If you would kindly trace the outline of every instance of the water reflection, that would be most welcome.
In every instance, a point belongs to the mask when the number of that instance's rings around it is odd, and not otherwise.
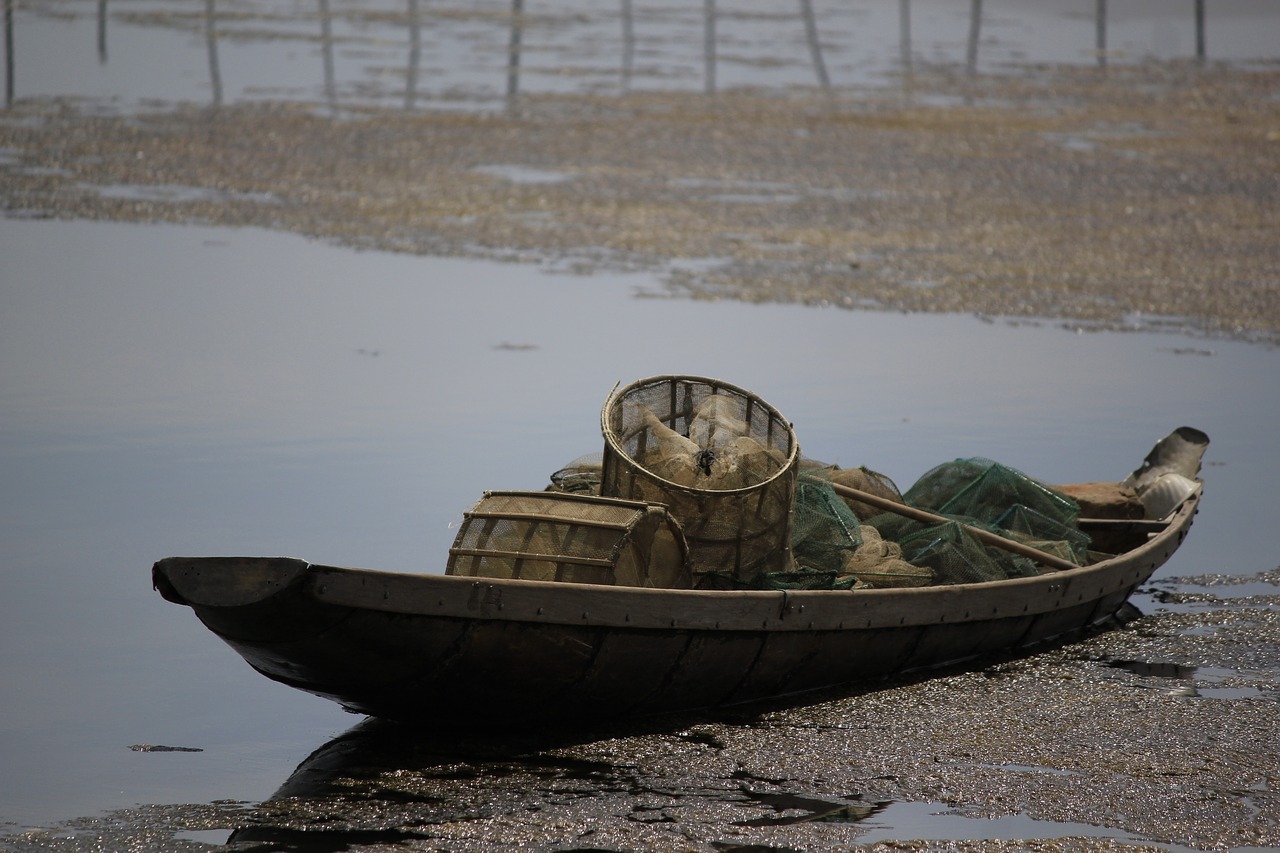
[[[407,770],[445,782],[473,779],[481,775],[510,776],[517,772],[564,777],[597,778],[616,770],[608,763],[548,754],[558,750],[603,739],[609,733],[595,730],[506,732],[501,730],[451,730],[443,733],[383,720],[369,718],[320,746],[307,756],[272,795],[273,800],[349,795],[353,779],[373,787],[386,771]]]
[[[394,843],[434,837],[427,831],[414,831],[433,824],[481,819],[498,810],[537,812],[567,788],[602,799],[638,795],[644,786],[631,767],[559,753],[600,738],[596,732],[513,734],[500,731],[435,733],[371,718],[326,743],[306,757],[267,802],[250,814],[252,820],[231,833],[227,844],[268,843],[288,850],[305,841],[306,849],[316,849],[317,842],[343,849],[355,843]]]
[[[484,820],[498,814],[540,813],[567,799],[593,802],[585,811],[626,815],[635,821],[658,820],[664,806],[686,814],[693,808],[711,812],[722,809],[728,824],[745,827],[789,826],[807,823],[857,823],[882,812],[888,802],[864,802],[859,797],[825,798],[781,790],[777,784],[727,766],[723,776],[713,771],[695,777],[653,776],[643,756],[658,742],[673,755],[700,755],[726,746],[697,723],[685,728],[670,720],[626,730],[513,734],[501,731],[434,733],[371,718],[324,744],[305,758],[268,801],[248,814],[250,821],[232,833],[227,843],[270,843],[290,848],[302,841],[383,843],[440,837],[431,832],[432,825]],[[595,744],[610,738],[618,749],[601,751]]]
[[[1275,58],[1277,48],[1261,34],[1274,29],[1280,8],[1263,0],[1201,0],[1177,9],[1140,0],[1118,7],[1103,0],[1028,4],[995,16],[982,0],[972,0],[962,8],[942,0],[899,0],[895,8],[873,3],[824,5],[807,0],[782,8],[765,0],[751,0],[728,7],[711,0],[656,9],[628,1],[598,7],[575,0],[490,0],[462,11],[439,9],[416,0],[383,0],[358,6],[334,7],[329,0],[297,5],[288,14],[250,3],[227,12],[214,0],[206,0],[201,13],[167,0],[148,12],[96,2],[96,15],[69,15],[43,2],[20,6],[4,0],[5,105],[23,97],[79,95],[98,91],[125,74],[128,97],[156,100],[144,91],[159,85],[183,89],[179,99],[213,104],[279,97],[282,86],[298,76],[309,77],[318,100],[329,107],[383,105],[414,109],[511,101],[522,93],[631,91],[640,86],[663,89],[698,88],[710,94],[737,85],[774,87],[884,85],[926,66],[1000,73],[1032,63],[1096,63],[1209,57],[1207,30],[1214,28],[1215,58],[1227,61]],[[45,29],[81,22],[92,27],[100,76],[76,70],[74,58],[42,49]],[[185,36],[198,25],[203,31],[204,75],[190,76],[172,60],[186,51]],[[108,52],[108,25],[114,42],[127,42],[127,49]],[[157,80],[155,58],[161,55],[166,73]],[[33,47],[18,60],[15,41]]]

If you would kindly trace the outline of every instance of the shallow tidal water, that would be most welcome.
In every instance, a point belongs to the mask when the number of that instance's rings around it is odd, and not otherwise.
[[[1280,470],[1280,349],[1194,335],[1175,317],[1134,317],[1133,332],[1088,331],[1064,320],[858,310],[673,297],[672,278],[715,267],[720,258],[674,260],[663,269],[576,275],[562,256],[520,251],[521,263],[366,251],[258,228],[59,219],[55,185],[48,210],[0,189],[0,577],[0,851],[176,850],[605,850],[788,851],[894,844],[896,849],[1274,849],[1280,846],[1280,557],[1271,522]],[[937,462],[986,455],[1050,482],[1121,479],[1157,440],[1184,423],[1209,433],[1203,508],[1185,545],[1133,600],[1144,615],[1121,628],[1031,656],[815,697],[813,703],[570,732],[502,733],[413,732],[359,718],[258,676],[191,616],[150,590],[150,564],[168,555],[275,554],[390,571],[439,572],[461,516],[487,489],[540,489],[559,466],[602,447],[598,413],[613,385],[667,372],[715,376],[757,392],[793,421],[806,456],[883,471],[904,488]],[[4,18],[5,122],[18,127],[54,106],[92,118],[249,103],[304,103],[332,115],[380,110],[501,110],[512,95],[895,85],[912,68],[1015,75],[1037,63],[1089,66],[1191,61],[1203,42],[1209,62],[1275,62],[1275,7],[1259,0],[1209,0],[1201,33],[1191,4],[1113,0],[1101,39],[1094,2],[946,3],[617,5],[483,3],[451,9],[424,2],[26,1]],[[95,191],[170,218],[183,203],[275,205],[279,199],[182,184],[97,183]],[[560,181],[562,174],[517,163],[489,166],[514,186]],[[23,158],[0,147],[0,177]]]

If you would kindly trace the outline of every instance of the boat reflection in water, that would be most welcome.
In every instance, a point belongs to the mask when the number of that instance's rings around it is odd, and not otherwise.
[[[310,754],[270,798],[248,813],[248,821],[230,834],[227,844],[273,844],[285,849],[342,849],[355,844],[388,844],[441,839],[440,834],[455,831],[445,826],[507,815],[538,815],[572,802],[573,811],[598,817],[623,816],[630,822],[659,821],[664,807],[681,808],[704,804],[698,811],[714,821],[727,807],[744,812],[738,826],[790,825],[804,823],[856,823],[880,813],[889,803],[793,794],[731,770],[724,778],[696,758],[689,766],[701,772],[672,775],[670,766],[651,777],[642,756],[654,750],[653,737],[662,738],[661,753],[699,756],[719,746],[709,729],[682,729],[668,720],[663,728],[565,731],[545,730],[536,735],[527,733],[431,731],[370,718]],[[592,750],[577,756],[577,748],[613,736],[615,761],[600,760]]]
[[[639,785],[633,768],[557,754],[553,752],[600,738],[601,732],[580,731],[577,736],[551,729],[535,735],[428,730],[370,718],[315,750],[253,815],[253,822],[234,831],[226,843],[270,843],[288,845],[304,834],[310,850],[321,837],[336,844],[333,849],[356,843],[395,843],[432,837],[412,827],[479,818],[520,803],[532,809],[557,787],[568,786],[581,789],[587,780],[593,796],[608,796],[610,792],[634,792]]]

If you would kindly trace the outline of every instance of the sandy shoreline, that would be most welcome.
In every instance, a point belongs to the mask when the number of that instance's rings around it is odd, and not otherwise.
[[[1205,335],[1275,343],[1280,339],[1280,105],[1274,95],[1280,72],[1187,65],[1031,71],[1021,78],[918,76],[909,89],[844,92],[631,94],[622,97],[522,96],[509,110],[483,114],[355,111],[335,120],[303,105],[242,106],[122,116],[91,115],[66,102],[21,102],[0,118],[3,214],[271,227],[347,244],[408,252],[549,262],[586,273],[603,267],[658,270],[678,295],[766,302],[801,302],[864,309],[1060,319],[1087,328],[1175,328]]]

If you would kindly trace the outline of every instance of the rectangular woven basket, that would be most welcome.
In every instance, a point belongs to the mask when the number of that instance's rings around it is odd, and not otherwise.
[[[681,529],[662,506],[639,501],[552,492],[490,491],[466,514],[450,552],[445,574],[468,576],[687,589],[691,584],[688,550]]]

